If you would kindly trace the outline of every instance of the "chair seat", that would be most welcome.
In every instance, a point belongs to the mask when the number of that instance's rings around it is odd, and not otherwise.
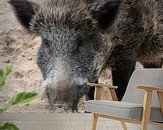
[[[131,120],[140,120],[142,119],[143,105],[141,104],[132,103],[124,102],[113,101],[95,100],[91,100],[86,102],[85,109],[87,112],[91,112],[99,114],[111,116],[116,117],[123,118]],[[150,120],[156,122],[163,122],[163,114],[162,116],[160,108],[154,107],[152,107],[151,116]]]

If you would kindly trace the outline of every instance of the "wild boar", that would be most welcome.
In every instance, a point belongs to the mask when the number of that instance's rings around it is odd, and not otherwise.
[[[158,0],[49,0],[42,5],[25,0],[9,0],[10,4],[11,4],[20,23],[31,33],[36,34],[42,38],[42,43],[38,52],[37,62],[45,81],[46,91],[50,104],[55,111],[58,108],[62,108],[66,111],[72,110],[73,111],[77,110],[77,104],[79,100],[87,91],[86,84],[88,82],[96,82],[100,74],[105,68],[110,67],[112,70],[113,84],[120,86],[117,90],[118,99],[121,100],[124,94],[129,79],[135,67],[136,60],[140,62],[146,67],[161,67],[161,60],[163,52],[163,32],[161,20],[162,16],[160,12],[161,7]]]

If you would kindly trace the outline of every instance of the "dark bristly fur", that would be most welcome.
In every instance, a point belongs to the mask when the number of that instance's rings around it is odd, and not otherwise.
[[[38,53],[38,58],[37,62],[45,80],[46,90],[50,105],[56,109],[61,106],[67,111],[71,109],[72,111],[77,110],[77,104],[80,98],[86,93],[85,84],[87,82],[95,82],[104,68],[108,67],[112,67],[113,81],[114,85],[120,85],[118,94],[119,100],[122,98],[126,88],[127,83],[134,69],[136,60],[140,62],[145,66],[150,63],[157,62],[162,58],[163,54],[163,14],[161,10],[162,5],[160,0],[50,0],[41,5],[24,0],[10,0],[10,2],[20,23],[28,30],[42,37],[42,43]],[[113,79],[118,76],[118,79]]]
[[[113,56],[117,54],[118,51],[121,54],[118,54],[116,58],[112,58],[117,61],[121,61],[117,59],[129,58],[133,59],[133,58],[139,61],[143,64],[144,63],[148,63],[159,60],[163,55],[162,56],[163,48],[163,42],[162,44],[163,38],[163,31],[161,19],[163,15],[159,13],[159,12],[161,8],[160,3],[159,3],[155,0],[123,0],[122,4],[120,8],[120,12],[119,17],[116,23],[114,31],[112,32],[113,38],[112,42],[114,42],[116,46],[119,44],[114,51]]]

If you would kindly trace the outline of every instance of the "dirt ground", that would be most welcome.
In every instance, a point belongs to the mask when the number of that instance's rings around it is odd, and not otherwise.
[[[36,64],[36,56],[38,48],[40,44],[41,39],[39,37],[35,37],[35,38],[27,34],[24,30],[18,23],[13,13],[9,4],[8,4],[7,0],[0,0],[0,68],[4,66],[5,64],[10,63],[14,65],[13,71],[7,79],[6,84],[4,88],[0,90],[0,106],[10,99],[11,97],[19,92],[26,91],[35,91],[41,94],[43,93],[44,89],[42,86],[43,81],[42,78],[41,74]],[[46,98],[42,99],[41,97],[29,104],[27,104],[23,106],[19,106],[13,107],[8,110],[10,112],[49,112],[47,99]],[[102,76],[103,77],[99,80],[104,82],[107,83],[111,83],[111,79],[110,72],[108,69]],[[83,112],[83,107],[85,99],[85,97],[84,96],[79,104],[79,110]],[[108,99],[108,90],[104,90],[104,92],[103,96]]]
[[[42,93],[44,89],[42,86],[42,77],[40,72],[37,66],[35,61],[38,48],[40,43],[40,37],[34,38],[26,33],[24,30],[19,24],[15,18],[15,17],[7,0],[1,0],[0,3],[0,67],[3,67],[5,64],[10,63],[14,65],[13,70],[9,77],[7,79],[5,87],[0,91],[0,105],[9,100],[11,97],[19,92],[26,91],[35,91],[39,93]],[[48,104],[46,100],[46,99],[41,100],[41,97],[33,102],[24,106],[20,106],[14,107],[8,110],[8,111],[15,112],[25,112],[29,111],[34,112],[48,112]]]

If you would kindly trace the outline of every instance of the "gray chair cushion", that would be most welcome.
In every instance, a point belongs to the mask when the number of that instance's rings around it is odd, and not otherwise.
[[[85,109],[87,112],[91,112],[99,114],[106,115],[110,116],[123,118],[133,120],[141,120],[142,116],[143,106],[142,104],[130,103],[124,102],[112,101],[96,100],[91,100],[86,102]],[[161,113],[160,108],[152,108],[151,117],[151,121],[159,122],[163,122],[163,117]]]

